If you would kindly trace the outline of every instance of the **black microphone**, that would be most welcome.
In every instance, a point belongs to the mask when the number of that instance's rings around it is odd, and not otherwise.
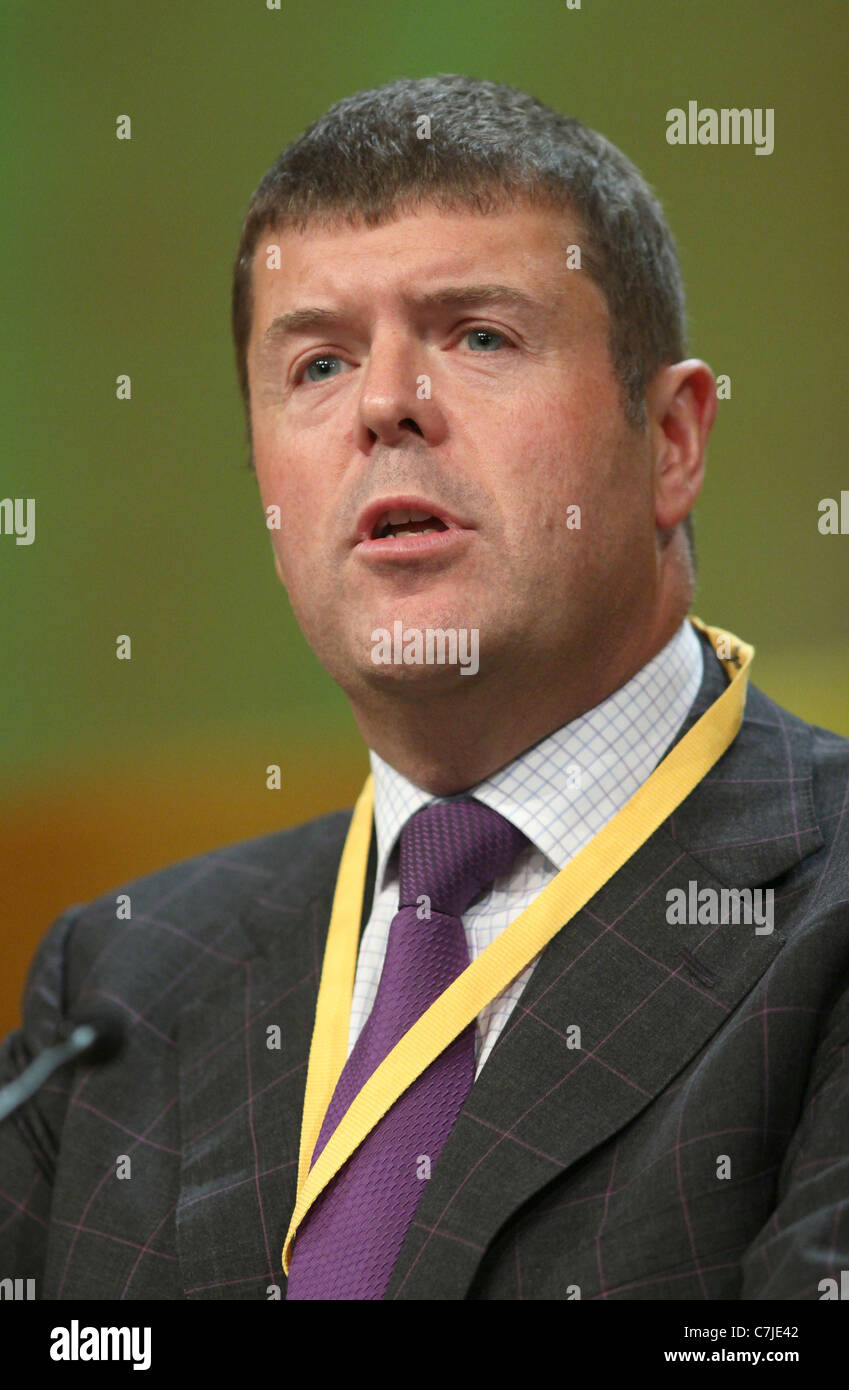
[[[0,1089],[0,1123],[26,1101],[62,1066],[69,1062],[83,1060],[92,1065],[99,1065],[115,1057],[122,1048],[125,1040],[124,1023],[115,1013],[98,1008],[78,1012],[73,1022],[74,1026],[66,1040],[42,1051],[17,1078]]]

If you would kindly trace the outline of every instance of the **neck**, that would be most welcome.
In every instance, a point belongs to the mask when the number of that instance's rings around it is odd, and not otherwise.
[[[676,606],[651,624],[632,623],[609,640],[601,652],[595,635],[580,651],[565,653],[542,669],[538,662],[509,660],[492,665],[467,681],[454,672],[450,685],[444,673],[436,689],[423,690],[412,685],[396,687],[393,691],[371,690],[351,702],[357,724],[368,746],[410,781],[435,796],[451,796],[475,786],[548,735],[596,706],[627,682],[670,641],[685,616],[688,604]]]

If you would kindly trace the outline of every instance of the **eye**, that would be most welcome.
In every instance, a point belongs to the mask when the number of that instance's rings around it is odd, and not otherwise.
[[[465,339],[469,346],[475,351],[492,352],[505,345],[506,340],[503,335],[493,330],[481,327],[472,329],[465,334]]]
[[[329,354],[324,354],[310,360],[300,374],[312,382],[320,382],[338,374],[338,369],[348,366],[339,358]]]

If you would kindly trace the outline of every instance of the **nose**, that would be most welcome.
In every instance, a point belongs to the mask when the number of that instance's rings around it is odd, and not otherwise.
[[[412,433],[432,443],[437,442],[441,427],[441,412],[433,397],[432,382],[425,368],[424,356],[419,345],[408,334],[401,331],[388,331],[373,339],[362,379],[357,419],[358,446],[366,453],[378,442],[388,446],[397,445]]]

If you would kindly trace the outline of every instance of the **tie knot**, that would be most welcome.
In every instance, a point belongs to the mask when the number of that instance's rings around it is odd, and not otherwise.
[[[460,917],[481,891],[508,869],[519,850],[527,841],[523,833],[497,812],[472,797],[430,804],[414,814],[402,829],[400,840],[399,878],[399,908],[415,905],[422,894],[429,898],[432,911]]]

